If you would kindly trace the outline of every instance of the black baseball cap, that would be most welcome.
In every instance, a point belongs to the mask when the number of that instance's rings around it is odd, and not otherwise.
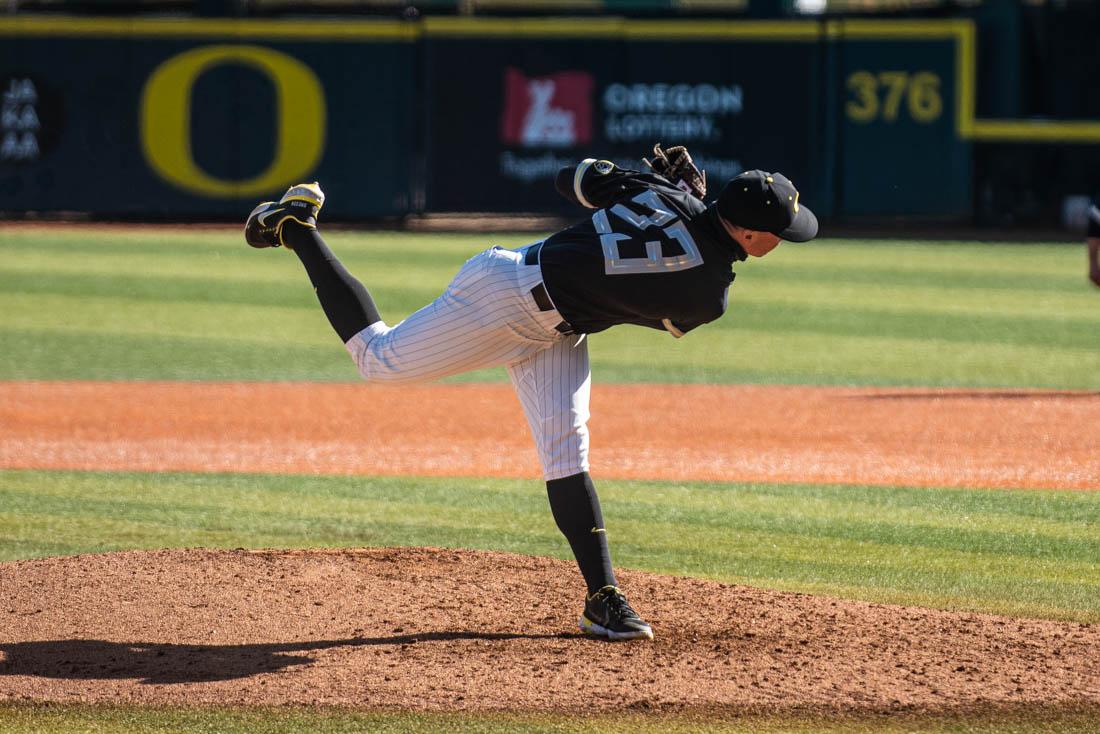
[[[772,233],[784,240],[795,242],[805,242],[813,239],[818,233],[818,222],[816,216],[806,207],[799,202],[799,193],[790,180],[781,174],[755,170],[746,171],[731,179],[719,194],[716,204],[717,212],[729,223],[752,230]]]

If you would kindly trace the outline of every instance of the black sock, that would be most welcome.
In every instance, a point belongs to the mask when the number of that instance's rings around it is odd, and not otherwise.
[[[348,272],[327,246],[318,231],[290,220],[283,224],[283,236],[304,265],[323,309],[334,330],[345,343],[366,327],[382,320],[372,299],[364,285]]]
[[[569,477],[547,481],[547,490],[553,515],[558,527],[568,540],[590,593],[594,592],[605,586],[616,585],[598,497],[590,476],[586,471]]]

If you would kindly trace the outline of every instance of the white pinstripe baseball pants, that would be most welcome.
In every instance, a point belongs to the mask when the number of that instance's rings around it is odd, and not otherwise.
[[[440,297],[391,328],[380,321],[368,327],[345,343],[363,378],[369,382],[396,384],[424,382],[469,371],[505,365],[522,405],[532,432],[546,480],[560,479],[588,470],[590,372],[586,339],[562,335],[554,328],[563,320],[557,310],[541,311],[529,292],[543,280],[538,265],[525,265],[522,252],[493,247],[467,261]]]

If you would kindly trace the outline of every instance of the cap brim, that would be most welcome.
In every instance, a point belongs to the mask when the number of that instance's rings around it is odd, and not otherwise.
[[[811,210],[805,206],[799,206],[798,211],[790,226],[785,230],[776,234],[783,240],[794,242],[806,242],[815,238],[818,232],[818,220]]]

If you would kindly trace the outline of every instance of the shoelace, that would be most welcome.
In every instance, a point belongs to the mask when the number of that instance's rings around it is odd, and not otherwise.
[[[616,589],[609,591],[603,596],[608,609],[609,616],[618,621],[629,618],[638,618],[638,614],[632,608],[623,594]]]

